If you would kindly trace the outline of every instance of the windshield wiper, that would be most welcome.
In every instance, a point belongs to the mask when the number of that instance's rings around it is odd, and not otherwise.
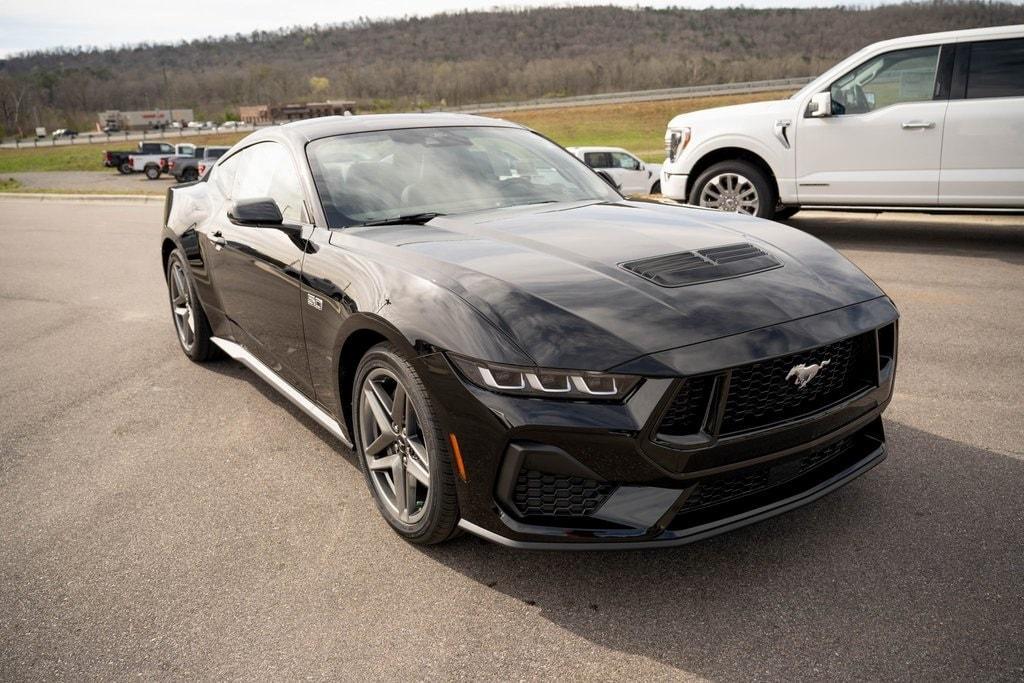
[[[422,225],[437,217],[445,215],[446,214],[435,212],[424,212],[411,214],[390,218],[370,221],[359,224],[359,226],[377,226],[407,224]]]

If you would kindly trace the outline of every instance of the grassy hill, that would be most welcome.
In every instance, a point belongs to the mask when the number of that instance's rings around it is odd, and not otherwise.
[[[896,36],[949,29],[1024,23],[1024,7],[1017,2],[933,2],[863,8],[765,9],[657,9],[606,7],[549,8],[455,13],[328,26],[312,26],[189,41],[173,45],[139,45],[107,50],[67,48],[0,60],[0,123],[8,134],[37,125],[91,127],[96,112],[110,108],[193,107],[203,120],[232,116],[237,105],[334,97],[358,99],[362,110],[385,110],[562,95],[813,75],[867,43]]]

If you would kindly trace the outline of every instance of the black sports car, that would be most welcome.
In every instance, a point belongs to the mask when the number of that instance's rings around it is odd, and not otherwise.
[[[756,521],[813,501],[873,467],[885,454],[881,415],[893,392],[898,311],[874,283],[838,253],[803,232],[764,220],[686,207],[627,201],[584,164],[542,136],[511,123],[472,116],[426,114],[322,118],[269,128],[246,137],[195,183],[169,189],[161,247],[174,323],[184,352],[196,362],[224,352],[249,367],[355,451],[380,511],[397,533],[417,543],[439,543],[460,528],[513,547],[637,547],[685,543]]]

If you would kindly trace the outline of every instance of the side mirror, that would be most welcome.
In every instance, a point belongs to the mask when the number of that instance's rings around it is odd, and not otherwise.
[[[620,190],[620,186],[607,171],[601,170],[594,171],[609,185],[616,190]]]
[[[830,90],[814,94],[808,104],[807,111],[807,116],[817,118],[832,116],[832,103]]]
[[[267,197],[244,199],[235,201],[231,206],[228,213],[228,218],[237,225],[256,227],[280,227],[283,222],[283,216],[274,199]]]

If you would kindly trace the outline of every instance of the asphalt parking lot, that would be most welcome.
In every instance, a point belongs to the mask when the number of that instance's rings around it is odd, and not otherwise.
[[[886,425],[891,449],[888,461],[840,491],[798,511],[709,541],[673,550],[569,554],[511,551],[466,536],[440,548],[418,549],[400,541],[379,518],[350,453],[253,375],[232,361],[196,366],[181,355],[172,329],[158,257],[159,205],[7,200],[0,206],[0,679],[254,678],[525,679],[532,677],[743,680],[760,679],[1018,680],[1024,677],[1024,318],[1024,217],[975,218],[803,213],[791,222],[839,248],[890,293],[903,313],[899,377]]]

